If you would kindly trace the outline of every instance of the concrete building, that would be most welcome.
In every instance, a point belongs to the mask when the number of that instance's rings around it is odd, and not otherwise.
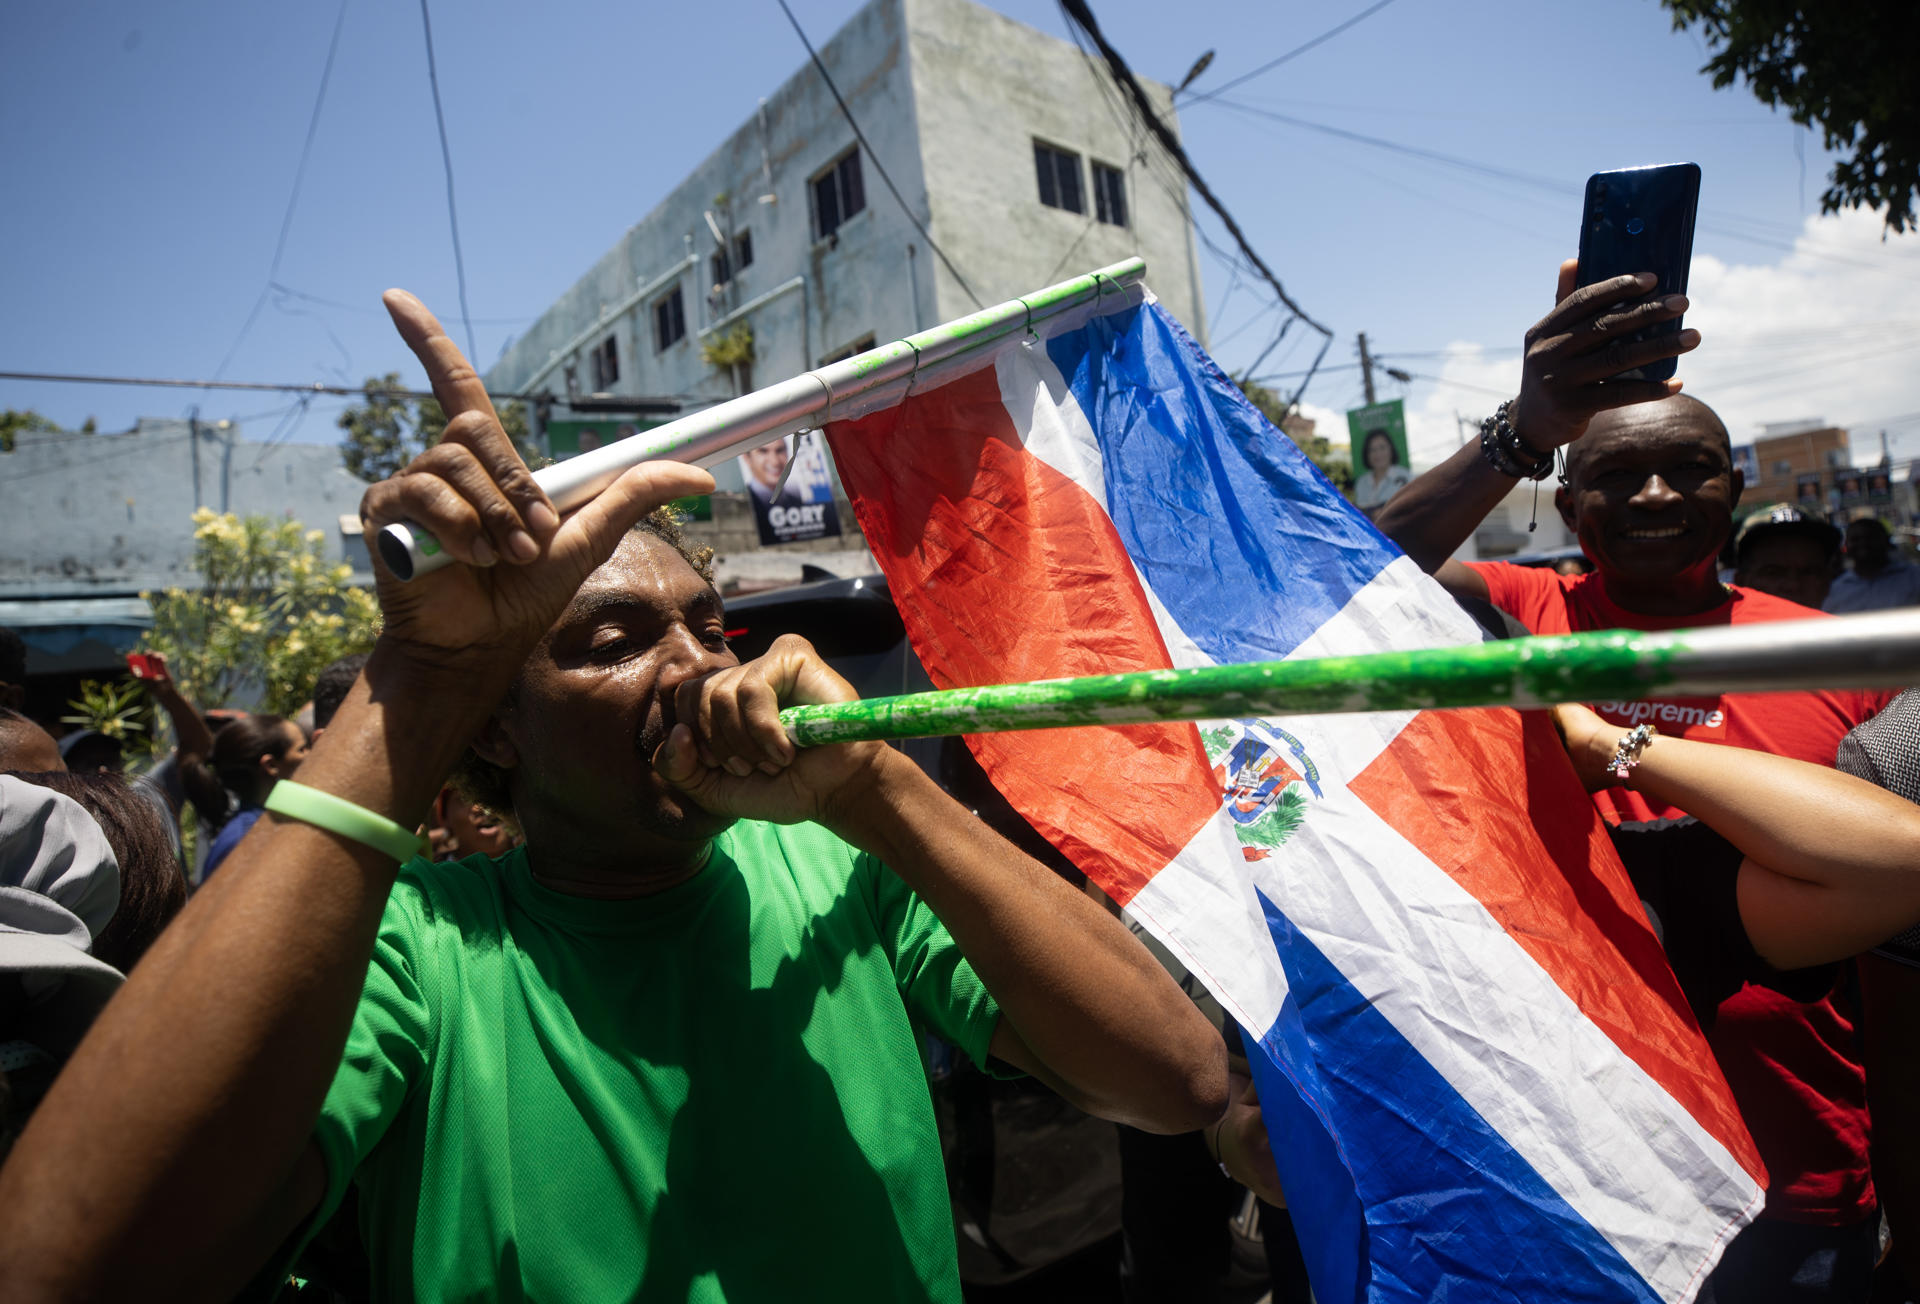
[[[1736,450],[1749,481],[1742,501],[1756,505],[1775,502],[1798,503],[1804,498],[1808,505],[1825,510],[1834,475],[1852,466],[1852,450],[1848,432],[1815,419],[1766,424],[1752,446],[1751,458]]]
[[[1078,49],[966,0],[872,0],[821,48],[821,58],[874,152],[862,151],[819,71],[807,63],[593,266],[512,346],[487,376],[490,389],[556,396],[555,418],[571,417],[563,399],[585,393],[720,400],[1138,253],[1148,264],[1148,282],[1173,314],[1205,343],[1200,283],[1185,187],[1138,161],[1149,143],[1135,137],[1115,86]],[[743,549],[719,522],[730,514],[716,502],[715,524],[695,526],[737,566]],[[1177,125],[1168,86],[1145,83],[1162,119]],[[946,258],[942,260],[889,191],[881,168]],[[798,570],[801,544],[759,562]],[[743,487],[731,465],[716,475],[724,491]]]
[[[329,555],[353,563],[359,583],[372,581],[356,513],[365,484],[344,470],[336,445],[250,443],[232,422],[143,420],[125,434],[21,433],[14,451],[0,457],[0,625],[17,630],[27,642],[29,676],[70,679],[125,670],[121,658],[151,621],[141,591],[194,584],[192,514],[197,507],[295,520],[327,534]]]

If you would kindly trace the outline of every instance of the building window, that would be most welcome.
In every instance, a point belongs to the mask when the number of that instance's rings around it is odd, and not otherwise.
[[[1124,228],[1128,223],[1124,173],[1118,169],[1096,161],[1092,165],[1092,176],[1097,220]]]
[[[618,351],[616,337],[611,335],[592,350],[592,370],[595,392],[605,392],[619,381]]]
[[[663,351],[684,338],[686,329],[684,308],[681,288],[676,285],[668,294],[655,301],[653,309],[656,352]]]
[[[1771,475],[1775,477],[1784,477],[1794,474],[1794,469],[1790,460],[1777,460],[1772,465]]]
[[[819,365],[824,366],[847,359],[875,348],[875,335],[869,332],[856,341],[828,354],[821,359]]]
[[[833,235],[842,224],[865,208],[864,186],[858,147],[845,154],[812,180],[811,185],[817,239],[823,240]]]
[[[1035,141],[1034,148],[1040,200],[1044,205],[1076,213],[1086,212],[1081,183],[1080,156]]]
[[[710,262],[713,285],[717,288],[725,285],[732,279],[732,271],[728,252],[723,249],[715,252],[711,257]]]
[[[736,270],[743,270],[753,264],[753,245],[750,231],[742,231],[734,236],[733,265]]]

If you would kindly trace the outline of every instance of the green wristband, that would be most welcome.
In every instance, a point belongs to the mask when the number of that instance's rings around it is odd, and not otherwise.
[[[332,794],[288,780],[281,780],[274,785],[263,805],[266,811],[313,825],[377,849],[403,863],[417,856],[426,855],[428,848],[426,840],[395,822]]]

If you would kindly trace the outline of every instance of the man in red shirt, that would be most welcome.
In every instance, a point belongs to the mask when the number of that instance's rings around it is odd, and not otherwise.
[[[1378,526],[1457,597],[1489,601],[1537,635],[1614,628],[1658,630],[1819,616],[1796,604],[1718,581],[1717,566],[1743,485],[1724,426],[1707,405],[1680,393],[1680,382],[1624,378],[1621,373],[1697,347],[1698,331],[1637,338],[1646,328],[1684,312],[1684,297],[1642,299],[1655,278],[1629,276],[1575,290],[1576,263],[1561,267],[1557,306],[1528,333],[1521,393],[1483,425],[1483,437],[1407,487],[1380,512]],[[1721,1004],[1709,1030],[1711,1043],[1773,1179],[1761,1225],[1732,1244],[1701,1300],[1863,1300],[1875,1250],[1876,1204],[1868,1165],[1865,1091],[1851,1024],[1831,999],[1804,1004],[1752,984]],[[1839,739],[1882,706],[1888,694],[1825,691],[1591,704],[1607,720],[1832,765]],[[1565,469],[1554,503],[1596,569],[1578,577],[1496,563],[1456,563],[1448,558],[1522,477],[1545,479],[1559,450]],[[1640,796],[1617,787],[1594,795],[1608,821],[1638,825],[1687,818],[1683,810],[1650,808]]]

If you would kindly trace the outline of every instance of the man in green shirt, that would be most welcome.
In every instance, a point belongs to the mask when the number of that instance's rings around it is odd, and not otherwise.
[[[395,291],[388,304],[450,416],[446,440],[362,503],[368,537],[402,518],[428,528],[460,563],[403,585],[381,573],[384,632],[366,670],[298,776],[303,784],[409,824],[471,745],[469,771],[515,812],[527,845],[499,860],[406,866],[334,829],[268,814],[144,960],[71,1061],[0,1175],[10,1234],[0,1241],[0,1279],[19,1299],[229,1294],[274,1268],[356,1180],[380,1298],[756,1300],[959,1298],[952,1230],[917,1034],[935,1032],[975,1057],[1039,1076],[1085,1109],[1154,1131],[1189,1132],[1219,1117],[1227,1088],[1219,1037],[1120,923],[968,815],[898,752],[873,743],[795,751],[776,720],[781,704],[846,699],[852,690],[797,638],[742,666],[726,648],[721,600],[665,522],[631,528],[661,502],[712,488],[704,472],[668,463],[636,468],[562,523],[512,451],[472,371],[419,302]]]

